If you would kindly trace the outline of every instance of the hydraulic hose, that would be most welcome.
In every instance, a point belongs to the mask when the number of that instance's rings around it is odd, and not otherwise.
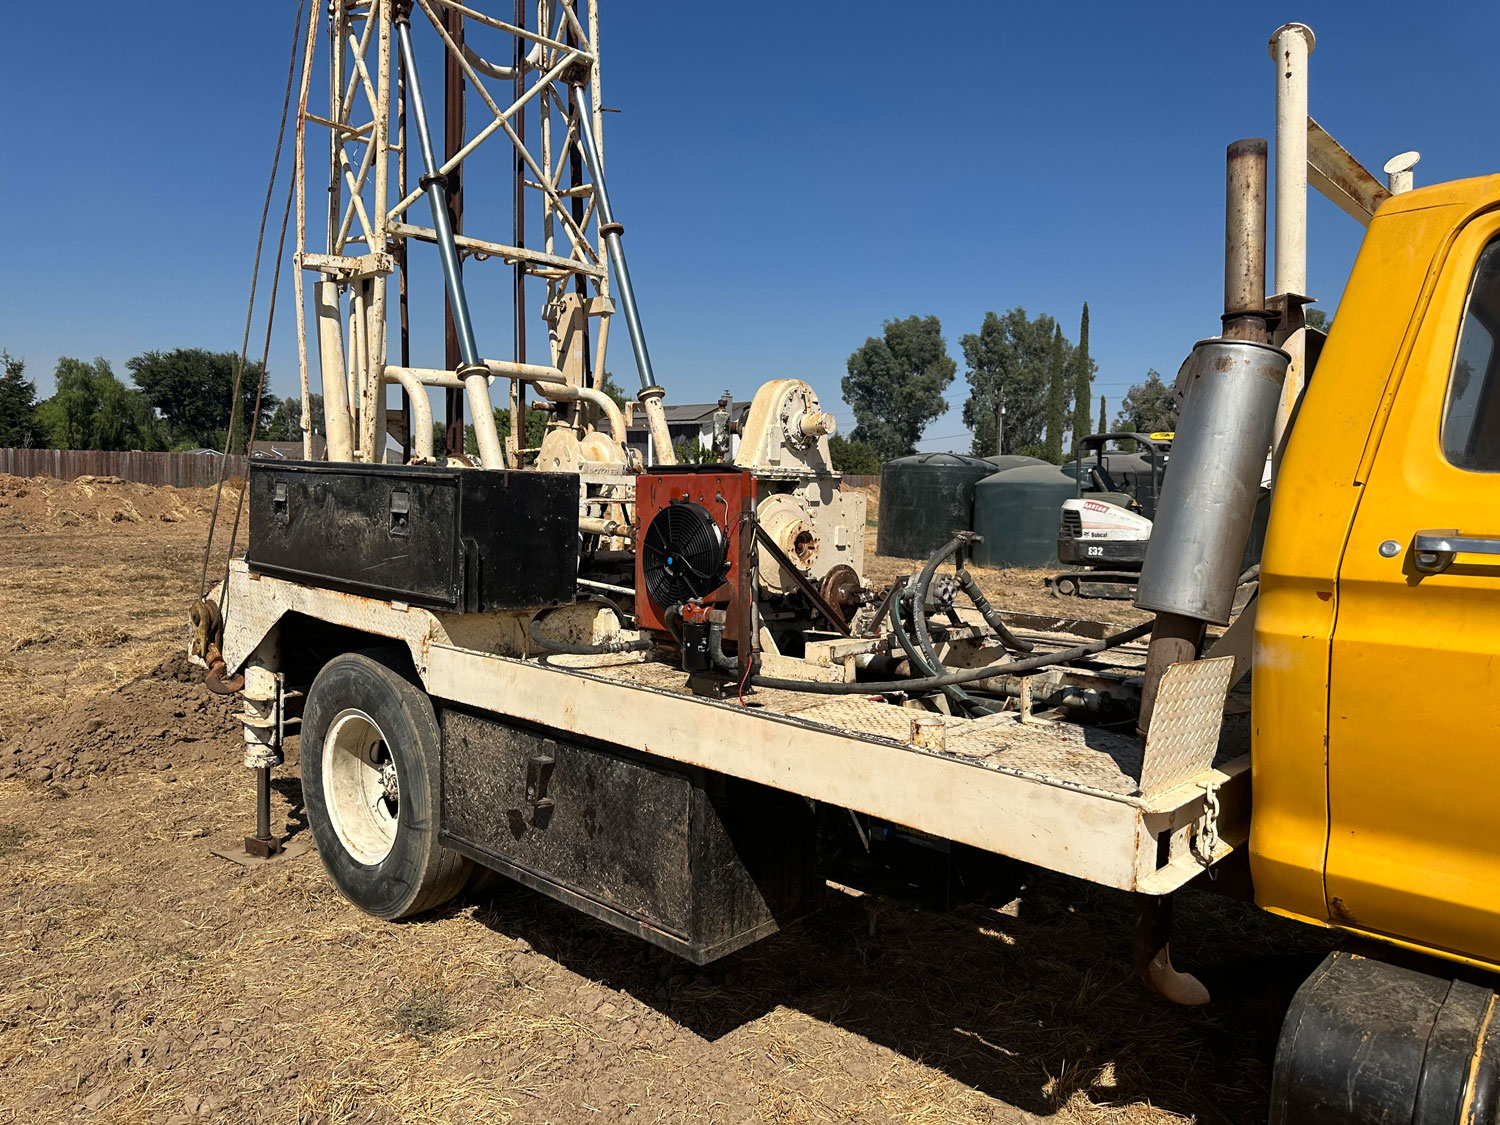
[[[738,677],[740,673],[739,664],[737,660],[726,655],[723,650],[723,624],[712,624],[709,631],[708,644],[710,659],[715,668],[722,672]]]
[[[751,681],[754,686],[771,690],[784,690],[833,695],[872,695],[898,693],[916,693],[938,690],[948,685],[970,683],[1002,675],[1014,675],[1076,660],[1117,647],[1146,635],[1152,631],[1153,622],[1148,621],[1116,634],[1059,652],[1043,654],[981,668],[965,669],[938,676],[931,676],[902,681],[835,683],[755,676]]]
[[[906,579],[903,578],[893,596],[892,612],[890,614],[890,628],[892,634],[916,671],[927,676],[938,674],[928,663],[906,630],[902,620],[901,605],[906,597]]]
[[[890,617],[892,634],[906,654],[914,670],[925,676],[941,675],[949,670],[933,655],[931,659],[921,651],[906,630],[902,621],[901,602],[905,600],[904,580],[896,593],[896,600]],[[954,705],[963,709],[975,711],[982,715],[993,714],[993,710],[956,688],[944,689]],[[913,613],[914,618],[918,611],[914,608]]]
[[[962,546],[963,539],[956,537],[929,558],[920,574],[911,599],[913,624],[917,644],[925,658],[923,662],[929,674],[941,676],[949,671],[941,661],[932,642],[926,618],[925,608],[928,591],[938,568]],[[994,714],[994,710],[977,701],[960,687],[953,685],[942,689],[952,705],[962,711],[985,715]],[[899,620],[899,602],[892,620]]]
[[[978,610],[989,627],[997,633],[1006,648],[1023,652],[1031,652],[1034,647],[1032,643],[1017,637],[1010,631],[999,614],[992,606],[966,567],[959,566],[957,576],[961,588]]]
[[[543,616],[539,615],[531,621],[528,632],[531,639],[539,648],[551,653],[565,655],[608,655],[622,653],[648,651],[655,646],[655,641],[649,638],[640,638],[632,640],[602,642],[591,644],[577,644],[559,641],[541,635],[539,630],[543,620]],[[596,600],[612,609],[623,627],[624,622],[619,610],[612,602],[602,598]]]

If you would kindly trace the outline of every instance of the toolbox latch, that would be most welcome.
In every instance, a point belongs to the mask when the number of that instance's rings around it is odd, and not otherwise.
[[[555,765],[555,757],[548,753],[534,755],[528,758],[526,777],[526,799],[533,809],[533,824],[539,828],[545,828],[555,806],[554,800],[546,794]],[[548,750],[555,750],[555,743],[546,739],[542,745]]]
[[[410,536],[410,496],[406,489],[392,490],[389,507],[389,528],[391,536],[405,538]]]

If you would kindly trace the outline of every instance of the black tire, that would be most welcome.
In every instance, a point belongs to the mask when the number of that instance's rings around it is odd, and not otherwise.
[[[376,652],[343,654],[326,663],[313,682],[304,707],[301,766],[304,801],[311,829],[325,869],[346,898],[370,914],[390,921],[439,907],[457,894],[471,873],[471,861],[439,844],[437,803],[440,791],[440,732],[430,698]],[[393,766],[396,785],[392,792],[388,781]],[[335,744],[327,742],[333,729]]]

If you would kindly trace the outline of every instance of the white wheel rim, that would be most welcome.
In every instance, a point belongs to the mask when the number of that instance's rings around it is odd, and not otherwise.
[[[348,854],[362,865],[373,866],[386,859],[394,845],[398,827],[399,794],[393,759],[383,732],[368,714],[352,707],[339,713],[331,723],[323,744],[322,765],[323,793],[331,825]]]

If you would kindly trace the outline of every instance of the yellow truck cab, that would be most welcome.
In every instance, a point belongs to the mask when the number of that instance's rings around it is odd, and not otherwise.
[[[1500,852],[1495,839],[1495,796],[1500,781],[1493,682],[1500,659],[1500,218],[1500,175],[1436,185],[1392,197],[1376,211],[1293,427],[1279,473],[1262,564],[1254,659],[1251,859],[1256,901],[1270,911],[1491,971],[1500,968]],[[1283,1032],[1277,1070],[1282,1094],[1335,1064],[1329,1042],[1358,1030],[1360,1050],[1341,1057],[1339,1076],[1379,1058],[1383,1017],[1404,1028],[1463,1024],[1456,1049],[1467,1061],[1461,1120],[1491,1120],[1492,1066],[1493,995],[1488,989],[1434,978],[1426,988],[1405,970],[1347,956],[1326,966],[1304,988]],[[1277,1104],[1282,1120],[1364,1120],[1348,1104]],[[1414,1037],[1408,1055],[1433,1056],[1432,1040]],[[1338,1103],[1336,1081],[1323,1092]]]

